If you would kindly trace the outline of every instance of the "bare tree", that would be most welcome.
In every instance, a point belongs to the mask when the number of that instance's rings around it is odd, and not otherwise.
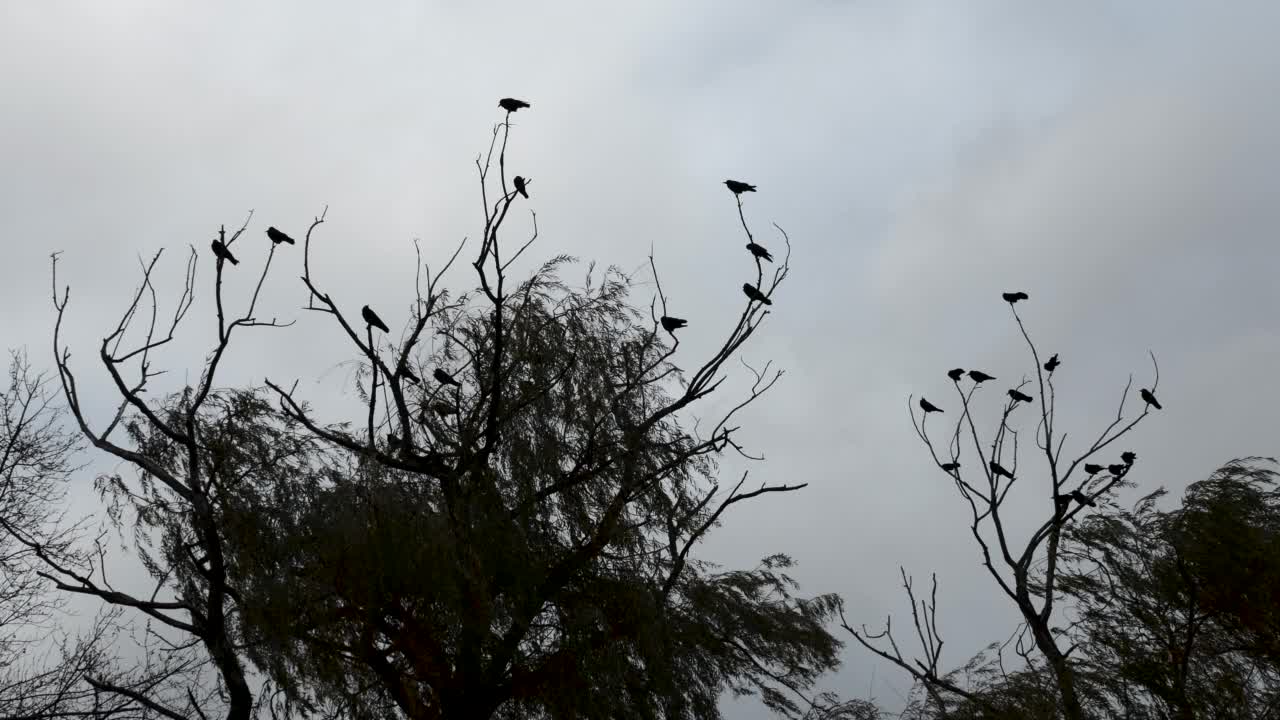
[[[1056,357],[1045,366],[1013,302],[1008,304],[1034,361],[1034,381],[1023,380],[1010,392],[996,427],[987,441],[980,436],[972,411],[972,400],[985,378],[968,384],[958,372],[953,377],[961,411],[948,437],[946,452],[941,452],[926,430],[926,413],[917,420],[913,404],[908,401],[914,427],[940,470],[950,476],[969,513],[971,534],[981,552],[983,565],[1001,592],[1019,610],[1030,641],[1019,645],[1018,652],[1030,663],[1032,652],[1038,652],[1054,678],[1063,716],[1075,720],[1086,717],[1084,697],[1071,657],[1076,646],[1065,646],[1054,620],[1061,593],[1058,587],[1064,527],[1094,503],[1106,499],[1115,488],[1124,486],[1134,460],[1118,458],[1095,466],[1089,461],[1112,446],[1152,412],[1150,403],[1129,421],[1124,415],[1132,384],[1132,376],[1122,392],[1115,419],[1074,458],[1063,456],[1066,434],[1055,425],[1056,390],[1053,382]],[[936,624],[936,586],[929,602],[917,601],[904,570],[903,578],[913,610],[913,624],[924,658],[907,659],[899,649],[889,622],[880,633],[854,628],[842,619],[845,628],[863,646],[907,671],[940,702],[946,693],[972,703],[984,700],[939,672],[943,641]],[[1031,477],[1037,479],[1036,489],[1046,495],[1045,517],[1021,544],[1012,536],[1002,509],[1012,487],[1027,484]],[[1035,445],[1043,463],[1039,472],[1018,463],[1018,431],[1009,422],[1015,409],[1027,403],[1019,398],[1028,384],[1038,389]],[[962,445],[971,444],[973,458],[960,465]],[[1154,394],[1160,373],[1152,355],[1155,374],[1151,390]]]

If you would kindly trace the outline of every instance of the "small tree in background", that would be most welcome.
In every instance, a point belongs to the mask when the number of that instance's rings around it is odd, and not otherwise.
[[[1082,684],[1073,655],[1076,648],[1065,643],[1062,630],[1055,626],[1055,610],[1060,608],[1064,532],[1087,508],[1107,500],[1113,489],[1132,484],[1126,479],[1135,459],[1114,451],[1114,444],[1150,414],[1159,377],[1157,365],[1151,388],[1142,390],[1143,411],[1127,422],[1124,415],[1132,387],[1132,377],[1122,393],[1115,419],[1075,458],[1063,456],[1066,434],[1056,426],[1054,374],[1059,364],[1057,355],[1043,359],[1019,316],[1016,302],[1027,299],[1025,293],[1004,294],[1034,362],[1032,380],[1003,383],[981,371],[950,371],[960,409],[942,450],[926,430],[929,414],[945,414],[921,398],[922,416],[917,420],[914,398],[908,402],[916,432],[941,472],[948,474],[968,511],[971,534],[980,550],[984,567],[1003,595],[1016,607],[1024,620],[1012,646],[1030,672],[1040,666],[1052,679],[1056,706],[1046,718],[1060,713],[1069,720],[1082,720],[1097,700],[1092,689]],[[902,652],[889,624],[878,633],[850,626],[842,614],[842,625],[863,646],[907,671],[923,687],[931,703],[943,713],[960,704],[981,708],[986,714],[1008,714],[1017,704],[1009,705],[990,693],[992,667],[1005,677],[1002,653],[1009,645],[992,646],[996,657],[980,657],[960,672],[944,673],[939,666],[943,641],[937,625],[936,580],[929,600],[918,599],[904,569],[903,581],[912,610],[913,625],[923,656],[909,659]],[[1003,508],[1014,485],[1026,486],[1032,479],[1045,499],[1043,519],[1021,543],[1012,536]],[[972,414],[974,394],[993,385],[1007,391],[1008,399],[990,436],[984,439]],[[1035,410],[1035,446],[1044,463],[1038,471],[1019,461],[1019,431],[1010,421],[1023,406]],[[1020,678],[1038,687],[1034,672]],[[987,681],[973,672],[984,666],[988,671]],[[966,688],[966,674],[979,682]],[[1106,460],[1095,460],[1105,451],[1112,451]]]

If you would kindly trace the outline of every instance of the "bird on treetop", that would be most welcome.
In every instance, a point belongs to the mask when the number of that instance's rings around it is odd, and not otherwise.
[[[274,227],[269,227],[266,232],[273,244],[287,243],[292,245],[296,244],[293,238]]]
[[[766,305],[773,305],[772,301],[757,288],[749,283],[745,283],[742,287],[744,294],[753,301],[760,302]]]
[[[1154,406],[1158,410],[1163,408],[1149,389],[1143,388],[1140,392],[1141,399],[1148,405]]]
[[[513,183],[518,193],[527,199],[529,198],[526,188],[527,180],[521,176],[515,176],[513,179]]]
[[[724,183],[735,195],[739,195],[744,192],[755,192],[757,186],[734,180],[725,180]]]
[[[1018,292],[1006,292],[1002,293],[1002,297],[1007,303],[1014,304],[1020,300],[1025,300],[1029,299],[1028,294],[1019,290]]]
[[[526,108],[530,107],[530,103],[512,98],[502,98],[497,104],[508,112],[514,112],[522,108]]]
[[[771,255],[764,247],[750,241],[746,246],[753,256],[770,262],[774,261]]]
[[[228,261],[234,265],[238,265],[238,260],[234,257],[228,248],[219,240],[216,239],[212,241],[211,247],[213,252],[217,258]]]
[[[668,332],[674,335],[675,330],[683,328],[687,325],[687,320],[679,318],[667,316],[663,315],[660,319],[662,327]]]
[[[954,381],[958,382],[964,374],[964,370],[960,368],[956,368],[947,372],[948,377]]]
[[[921,397],[919,404],[925,413],[937,412],[940,413],[944,411],[942,410],[925,399],[926,398]]]
[[[374,327],[378,328],[384,332],[389,333],[390,329],[370,307],[367,305],[362,308],[361,314],[368,326]]]
[[[970,378],[974,380],[975,384],[980,384],[987,381],[996,379],[995,377],[978,370],[971,370],[968,374]]]

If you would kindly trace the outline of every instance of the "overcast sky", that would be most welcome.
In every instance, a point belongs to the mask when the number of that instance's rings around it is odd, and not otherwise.
[[[1004,388],[1033,369],[1000,291],[1025,289],[1024,319],[1043,351],[1060,353],[1059,400],[1069,453],[1110,422],[1128,375],[1146,385],[1156,353],[1164,407],[1122,444],[1140,456],[1125,503],[1160,484],[1176,491],[1238,455],[1277,454],[1280,356],[1280,201],[1280,53],[1273,44],[1280,6],[1270,2],[805,2],[417,2],[5,2],[0,20],[0,235],[3,251],[0,345],[27,345],[41,365],[50,361],[49,252],[63,250],[59,279],[73,286],[66,334],[97,420],[107,409],[109,382],[92,358],[137,280],[138,257],[166,247],[169,301],[189,242],[202,253],[200,298],[211,295],[208,243],[219,224],[236,225],[256,211],[240,256],[251,267],[265,257],[267,224],[298,234],[328,204],[328,222],[318,233],[315,272],[348,311],[370,302],[395,327],[405,321],[413,287],[413,238],[436,264],[482,224],[473,158],[486,147],[502,95],[531,100],[512,131],[512,171],[529,176],[541,234],[534,258],[565,252],[634,270],[654,247],[673,311],[691,321],[677,361],[693,366],[738,316],[750,265],[725,177],[757,183],[745,212],[765,245],[780,245],[768,223],[778,222],[794,241],[793,270],[764,326],[744,350],[747,361],[773,360],[788,373],[774,391],[742,417],[742,440],[769,459],[751,467],[752,481],[811,483],[804,491],[737,507],[701,555],[738,569],[780,550],[795,557],[804,594],[840,592],[853,622],[875,624],[906,611],[897,565],[921,578],[938,572],[945,663],[953,666],[1014,629],[1013,613],[981,571],[958,496],[922,450],[906,414],[907,395],[924,393],[952,414],[958,405],[944,372],[954,366],[983,368],[998,378],[978,406],[994,422]],[[299,320],[289,331],[244,333],[222,375],[227,383],[301,377],[313,398],[338,389],[350,351],[322,316],[300,312],[299,254],[286,251],[263,293],[264,314]],[[828,688],[897,706],[910,683],[854,645]],[[158,363],[173,369],[170,387],[199,365],[213,331],[207,305],[198,304],[191,324]],[[1039,521],[1048,492],[1031,481],[1009,503]],[[765,717],[752,703],[732,710],[736,718]],[[231,280],[231,292],[251,291],[247,275]],[[457,271],[450,286],[468,288],[474,277]],[[76,491],[90,509],[88,475]],[[725,481],[746,468],[727,461]]]

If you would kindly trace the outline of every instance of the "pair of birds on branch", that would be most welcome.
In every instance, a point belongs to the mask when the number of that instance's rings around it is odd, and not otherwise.
[[[391,333],[386,323],[366,304],[361,311],[361,315],[368,327],[377,328],[385,333]],[[461,384],[443,369],[437,368],[433,373],[434,379],[442,384],[461,387]],[[400,374],[413,382],[417,383],[421,380],[407,367],[400,367]]]
[[[214,255],[220,260],[224,260],[234,265],[238,265],[238,259],[236,259],[227,246],[220,239],[213,239],[211,246]],[[266,234],[275,246],[281,243],[296,244],[295,240],[286,234],[274,227],[269,227]]]
[[[520,100],[512,98],[501,98],[498,104],[501,108],[507,111],[508,114],[513,113],[523,108],[527,108],[531,107],[530,103]],[[518,175],[513,178],[513,184],[517,192],[522,196],[528,200],[529,196],[526,189],[529,179]]]
[[[1122,463],[1112,464],[1105,466],[1090,463],[1084,465],[1084,470],[1088,476],[1092,477],[1105,469],[1112,475],[1118,478],[1123,477],[1132,467],[1137,458],[1136,454],[1131,451],[1126,451],[1121,454]],[[1055,502],[1059,510],[1065,510],[1066,506],[1073,500],[1084,506],[1097,507],[1096,501],[1085,494],[1080,489],[1076,489],[1067,494],[1055,496]]]
[[[975,386],[997,378],[979,370],[972,370],[967,373],[974,382]],[[921,397],[919,405],[926,414],[934,412],[941,413],[945,411]],[[957,384],[967,372],[960,368],[951,369],[947,374]],[[1016,390],[1010,390],[1009,394],[1016,401],[1023,401],[1030,402],[1033,398]]]

